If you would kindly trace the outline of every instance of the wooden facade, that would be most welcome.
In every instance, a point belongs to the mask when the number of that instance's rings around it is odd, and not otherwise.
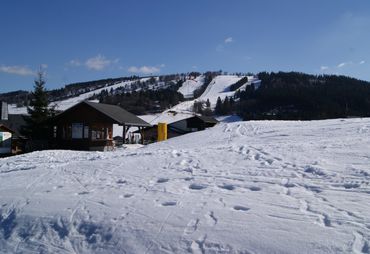
[[[54,128],[53,132],[54,144],[56,148],[79,150],[91,150],[104,151],[114,149],[113,132],[113,124],[118,124],[123,126],[125,131],[129,127],[133,126],[141,128],[150,126],[151,125],[132,114],[117,106],[88,102],[85,101],[76,105],[55,117],[54,122]]]

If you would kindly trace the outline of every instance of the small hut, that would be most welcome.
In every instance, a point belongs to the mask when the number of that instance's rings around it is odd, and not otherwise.
[[[112,150],[114,146],[113,137],[113,124],[117,124],[123,127],[123,137],[126,137],[127,130],[131,127],[138,127],[140,134],[143,127],[150,127],[151,125],[133,114],[118,106],[85,101],[80,103],[55,116],[53,134],[56,148],[80,150],[97,150],[99,151]]]

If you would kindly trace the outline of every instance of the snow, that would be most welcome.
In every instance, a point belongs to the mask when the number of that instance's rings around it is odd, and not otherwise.
[[[235,83],[241,79],[243,78],[243,76],[225,75],[221,75],[214,78],[200,97],[199,100],[204,100],[205,102],[208,98],[211,103],[211,106],[215,107],[218,96],[219,97],[223,100],[228,96],[233,96],[235,92],[234,91],[230,91],[229,86]]]
[[[100,94],[103,90],[108,90],[109,92],[112,88],[114,90],[118,88],[123,87],[129,86],[133,83],[137,81],[138,80],[133,80],[135,81],[127,81],[116,83],[116,84],[97,89],[86,93],[81,94],[78,96],[74,97],[64,100],[53,102],[52,101],[51,105],[56,105],[56,110],[65,110],[83,101],[88,99],[94,95]],[[25,107],[16,107],[15,103],[10,105],[9,106],[9,113],[12,114],[27,114],[27,108]],[[144,82],[148,80],[148,78],[143,78],[139,80],[143,82]]]
[[[194,113],[188,112],[177,112],[169,110],[168,110],[161,113],[137,116],[152,125],[156,125],[159,123],[165,123],[169,124],[194,116]],[[115,124],[113,126],[113,135],[114,137],[123,135],[123,126],[122,126]],[[131,127],[128,132],[133,132],[138,130],[138,128],[136,127]]]
[[[227,97],[234,96],[235,91],[230,91],[229,87],[244,77],[245,76],[227,75],[219,75],[212,80],[204,92],[200,97],[196,99],[183,102],[176,105],[170,109],[171,111],[182,112],[191,112],[195,101],[205,101],[209,100],[211,104],[211,108],[215,108],[218,97],[220,97],[223,101]],[[257,82],[258,79],[252,76],[248,76],[248,83],[239,88],[239,90],[245,89],[245,87],[253,82]]]
[[[178,90],[179,93],[183,94],[185,99],[193,98],[194,92],[196,90],[200,88],[204,83],[204,75],[200,75],[202,76],[199,76],[194,79],[187,79]]]
[[[145,121],[146,121],[152,125],[155,125],[159,123],[165,123],[169,124],[185,119],[189,118],[194,116],[194,113],[190,112],[180,112],[169,110],[168,110],[161,113],[155,115],[151,115],[139,116]]]
[[[332,120],[303,122],[285,121],[261,121],[222,123],[213,128],[147,146],[136,146],[111,152],[42,151],[8,158],[0,159],[0,248],[2,253],[369,253],[370,245],[370,155],[370,119],[338,119]]]

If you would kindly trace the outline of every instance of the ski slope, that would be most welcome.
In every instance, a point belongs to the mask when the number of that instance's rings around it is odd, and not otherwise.
[[[220,97],[223,101],[227,96],[229,97],[234,95],[236,91],[230,91],[229,87],[244,77],[245,76],[227,75],[219,75],[214,78],[207,87],[206,89],[200,97],[196,99],[182,102],[175,106],[170,109],[171,111],[182,112],[191,112],[195,101],[205,101],[209,100],[211,104],[211,108],[215,107],[218,97]],[[242,87],[239,89],[245,89],[246,86],[257,80],[252,76],[248,77],[249,81]]]
[[[135,149],[120,149],[110,152],[42,151],[0,160],[0,253],[369,253],[370,247],[370,134],[370,119],[338,119],[334,120],[301,122],[287,121],[257,121],[219,124],[214,128]]]
[[[133,83],[138,81],[139,80],[134,80],[132,81],[127,81],[116,83],[116,84],[97,89],[86,93],[81,94],[75,97],[71,97],[71,98],[59,101],[53,102],[50,104],[56,106],[55,109],[58,110],[65,110],[77,104],[82,101],[86,100],[90,98],[94,95],[100,94],[103,90],[108,90],[108,91],[112,89],[114,90],[118,88],[131,86],[130,85]],[[13,105],[9,105],[9,113],[12,114],[27,114],[27,108],[25,107],[16,107],[16,105],[12,104]],[[140,79],[140,81],[144,82],[148,80],[150,78],[144,78]]]
[[[200,88],[204,83],[204,75],[200,75],[202,76],[199,76],[194,79],[187,79],[178,90],[179,93],[183,94],[185,99],[193,98],[194,94],[194,91]]]
[[[211,107],[215,107],[217,100],[218,96],[219,97],[223,100],[228,96],[233,96],[235,92],[234,91],[230,91],[229,87],[244,77],[242,76],[225,75],[222,75],[215,77],[207,87],[203,94],[200,96],[199,100],[207,101],[207,98],[211,103]]]

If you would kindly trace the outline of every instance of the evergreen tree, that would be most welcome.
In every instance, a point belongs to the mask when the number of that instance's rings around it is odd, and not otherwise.
[[[39,71],[36,78],[34,82],[34,90],[32,93],[32,98],[27,109],[29,115],[25,117],[26,125],[23,130],[23,134],[33,139],[48,139],[50,119],[53,111],[48,108],[48,96],[45,87],[45,83],[44,74],[40,71]]]
[[[231,110],[230,105],[229,98],[227,97],[226,96],[223,102],[222,109],[222,114],[225,115],[229,114]]]
[[[218,97],[216,103],[215,110],[215,114],[218,115],[222,115],[223,108],[222,101],[220,97]]]
[[[211,104],[208,98],[207,97],[206,106],[208,108],[212,107],[211,106]]]

